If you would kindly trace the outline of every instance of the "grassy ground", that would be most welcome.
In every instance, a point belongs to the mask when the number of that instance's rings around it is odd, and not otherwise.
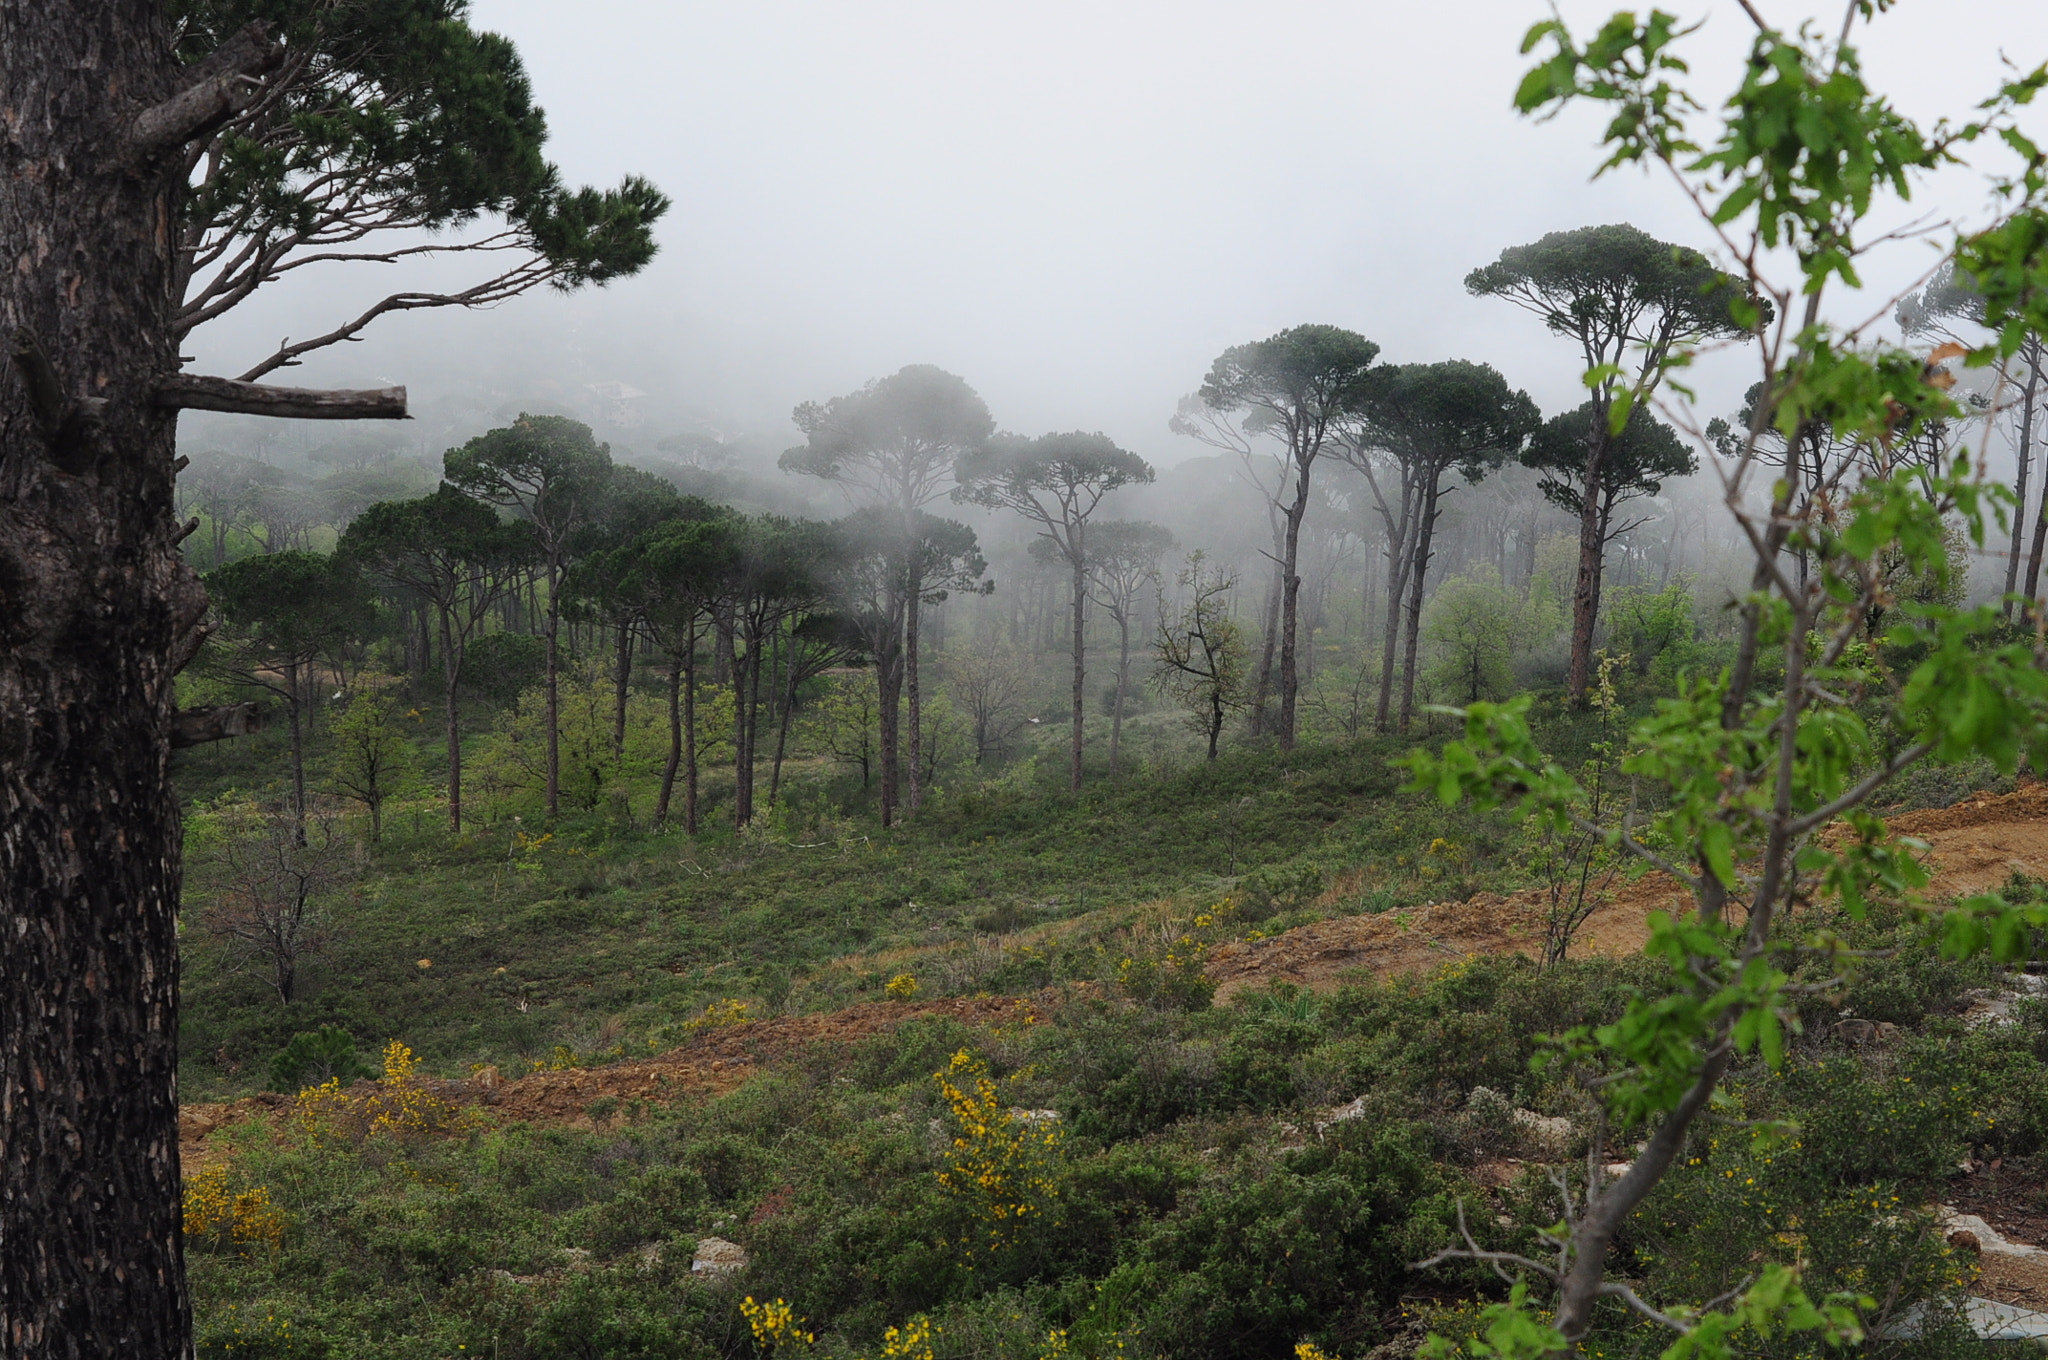
[[[1537,1146],[1514,1110],[1580,1120],[1583,1098],[1562,1068],[1532,1069],[1543,1033],[1607,1020],[1649,975],[1638,961],[1587,961],[1541,973],[1523,960],[1483,959],[1318,997],[1276,987],[1211,1007],[1195,945],[1337,913],[1379,910],[1521,886],[1526,844],[1512,825],[1401,792],[1400,741],[1311,741],[1292,754],[1241,746],[1213,764],[1184,758],[1163,721],[1135,731],[1136,774],[1065,793],[1057,759],[1021,761],[991,780],[955,770],[923,816],[884,834],[845,773],[805,751],[776,814],[740,835],[716,821],[698,838],[646,829],[647,775],[627,769],[590,808],[543,830],[530,796],[487,799],[469,836],[450,839],[429,796],[398,800],[374,846],[353,814],[328,823],[338,882],[316,900],[334,930],[287,1005],[226,949],[208,919],[233,883],[220,855],[240,806],[278,791],[280,735],[184,755],[178,772],[191,801],[183,995],[187,1101],[253,1092],[292,1036],[331,1023],[372,1060],[390,1039],[411,1046],[419,1071],[216,1135],[233,1155],[194,1181],[191,1260],[203,1355],[614,1360],[796,1354],[945,1360],[1136,1356],[1284,1357],[1306,1341],[1332,1355],[1407,1360],[1427,1327],[1462,1337],[1499,1282],[1470,1269],[1415,1272],[1410,1264],[1448,1241],[1461,1202],[1487,1241],[1531,1250],[1558,1210],[1536,1163],[1582,1149]],[[1901,920],[1843,926],[1871,956],[1848,996],[1816,1002],[1784,1075],[1744,1067],[1688,1158],[1618,1245],[1626,1271],[1659,1297],[1709,1297],[1770,1253],[1799,1255],[1814,1286],[1953,1308],[1968,1278],[1926,1211],[1966,1154],[1995,1169],[1985,1195],[2047,1197],[2048,1015],[2035,1005],[1994,1033],[1957,1018],[1991,970],[1944,962]],[[641,1054],[687,1040],[713,1003],[811,1013],[877,997],[907,972],[925,995],[1030,995],[1035,1016],[977,1025],[943,1016],[761,1057],[747,1082],[718,1098],[593,1100],[569,1126],[521,1124],[443,1105],[428,1077]],[[1667,1342],[1616,1311],[1588,1343],[1594,1355],[1650,1355]],[[713,1235],[742,1244],[751,1263],[727,1280],[692,1276],[693,1249]],[[1850,1049],[1834,1027],[1843,1013],[1901,1028],[1879,1049]],[[1551,747],[1582,753],[1593,732],[1552,715],[1542,720]],[[1916,1345],[1928,1360],[1978,1353],[1951,1329]],[[787,1327],[748,1313],[747,1299],[789,1302]],[[1934,780],[1908,798],[1939,802],[1949,786]]]
[[[430,803],[387,809],[382,843],[360,846],[349,887],[330,903],[337,940],[305,966],[298,1000],[284,1006],[256,975],[235,971],[202,929],[189,932],[184,990],[187,1099],[216,1098],[260,1084],[266,1059],[295,1032],[335,1022],[369,1041],[402,1036],[431,1064],[510,1063],[563,1043],[581,1049],[660,1042],[709,1002],[729,997],[814,1009],[877,993],[890,957],[904,950],[955,947],[940,968],[948,991],[1015,990],[1102,972],[1098,956],[1131,929],[1148,902],[1206,905],[1243,886],[1249,911],[1361,911],[1467,894],[1513,879],[1512,837],[1501,823],[1398,792],[1402,775],[1389,763],[1407,744],[1375,741],[1279,752],[1244,749],[1166,773],[1090,785],[1081,795],[1010,787],[938,798],[926,815],[891,833],[841,806],[854,800],[843,776],[798,769],[781,815],[744,836],[718,824],[694,840],[605,813],[567,818],[541,841],[535,823],[502,821],[452,841]],[[211,865],[209,805],[276,759],[260,746],[180,769],[196,793],[188,913],[195,921],[224,881]],[[989,970],[965,945],[1058,923],[1040,957]],[[1307,907],[1341,876],[1351,895]],[[334,834],[357,836],[357,817]],[[852,954],[862,966],[829,966]]]

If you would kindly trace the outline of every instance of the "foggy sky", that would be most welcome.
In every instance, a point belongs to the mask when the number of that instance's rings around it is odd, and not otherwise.
[[[638,278],[568,297],[532,295],[489,313],[416,314],[380,320],[365,339],[273,380],[408,382],[417,408],[479,390],[508,408],[607,379],[645,389],[643,441],[690,421],[732,428],[774,448],[797,441],[787,411],[917,361],[935,363],[967,377],[1008,430],[1098,429],[1161,464],[1201,452],[1166,432],[1166,418],[1222,348],[1312,320],[1361,330],[1395,363],[1461,357],[1491,362],[1551,413],[1581,400],[1576,355],[1511,305],[1466,296],[1464,273],[1547,231],[1618,220],[1691,245],[1710,244],[1669,180],[1628,171],[1591,182],[1599,120],[1589,111],[1536,125],[1510,111],[1521,33],[1548,8],[1525,0],[1426,5],[1280,0],[1254,4],[1032,1],[673,4],[647,0],[474,0],[473,23],[514,39],[550,118],[550,155],[573,185],[645,173],[675,200],[655,263]],[[1882,19],[1864,39],[1867,73],[1914,115],[1961,114],[2000,80],[2000,44],[2025,66],[2048,56],[2048,6],[2029,0],[1934,6],[1919,0]],[[287,334],[308,335],[390,288],[398,274],[367,265],[259,298],[192,339],[201,371],[237,372]],[[1749,37],[1733,2],[1682,10],[1707,20],[1692,88],[1718,99]],[[1751,378],[1742,355],[1704,368],[1706,414],[1731,410]],[[1921,199],[1938,213],[1981,216],[1982,193],[1969,180]],[[1569,2],[1563,13],[1578,29],[1592,28],[1612,7]],[[1789,23],[1812,10],[1761,0],[1767,17]]]

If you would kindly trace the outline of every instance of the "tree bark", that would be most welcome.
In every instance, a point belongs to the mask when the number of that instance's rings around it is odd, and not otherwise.
[[[783,692],[783,700],[778,721],[777,739],[771,767],[771,779],[768,802],[771,813],[777,805],[779,795],[780,775],[783,766],[796,698],[797,683],[793,657],[789,684]]]
[[[1414,529],[1414,551],[1407,582],[1409,592],[1402,671],[1402,698],[1398,724],[1401,731],[1406,732],[1412,720],[1419,639],[1419,621],[1423,606],[1427,570],[1432,551],[1433,527],[1438,514],[1440,472],[1432,471],[1416,514]]]
[[[2021,457],[2030,457],[2037,399],[2040,391],[2040,366],[2048,347],[2039,336],[2033,336],[2022,352],[2028,357],[2029,377],[2023,396],[2019,445]],[[2044,487],[2028,555],[2025,594],[2029,601],[2039,600],[2039,580],[2043,554],[2044,538],[2048,538],[2048,487]],[[2015,512],[2023,518],[2024,507],[2023,503]]]
[[[634,642],[632,623],[623,621],[619,624],[616,647],[615,697],[612,742],[614,764],[622,763]]]
[[[1587,457],[1581,489],[1579,553],[1573,598],[1573,627],[1567,682],[1568,700],[1574,705],[1584,704],[1591,679],[1593,642],[1601,592],[1604,557],[1603,468],[1607,442],[1607,412],[1596,404],[1593,427],[1587,436]]]
[[[39,342],[55,382],[53,407],[16,376],[0,376],[0,922],[0,1193],[0,1351],[19,1356],[188,1357],[191,1320],[182,1264],[176,1092],[177,912],[181,879],[179,813],[169,774],[174,672],[196,648],[205,595],[173,547],[175,416],[149,400],[155,382],[178,367],[170,327],[176,282],[171,235],[184,179],[177,155],[133,161],[123,152],[134,117],[178,91],[160,6],[147,0],[0,0],[0,240],[8,243],[0,317]]]
[[[152,392],[155,404],[171,409],[188,409],[298,419],[408,419],[407,391],[403,386],[362,390],[328,390],[281,387],[230,379],[180,373],[165,377]]]
[[[884,645],[883,654],[875,658],[878,692],[878,752],[880,768],[879,804],[882,824],[885,829],[894,824],[898,791],[900,722],[903,674],[900,644],[892,638]]]
[[[1389,536],[1385,621],[1381,665],[1380,689],[1375,719],[1376,729],[1383,733],[1391,730],[1396,655],[1399,646],[1402,597],[1409,581],[1413,563],[1410,542],[1412,527],[1408,487],[1403,487],[1403,508],[1398,533]]]

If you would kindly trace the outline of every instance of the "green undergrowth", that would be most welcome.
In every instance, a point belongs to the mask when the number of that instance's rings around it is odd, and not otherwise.
[[[779,810],[743,833],[713,824],[695,839],[618,815],[587,813],[543,830],[536,820],[501,821],[450,839],[433,807],[387,806],[381,843],[369,844],[358,819],[337,818],[315,831],[347,842],[345,871],[321,899],[332,937],[303,960],[290,1004],[207,929],[207,910],[236,890],[215,862],[231,809],[247,797],[231,778],[247,758],[223,754],[192,770],[188,829],[183,1042],[186,1099],[220,1098],[262,1086],[270,1057],[296,1034],[331,1024],[350,1030],[367,1050],[401,1033],[430,1066],[453,1073],[474,1062],[516,1067],[563,1044],[578,1052],[641,1052],[673,1042],[706,1005],[732,997],[764,1009],[822,1010],[877,996],[908,958],[926,994],[1027,991],[1075,979],[1106,978],[1163,917],[1187,918],[1232,898],[1238,932],[1279,929],[1324,915],[1389,909],[1518,883],[1507,822],[1398,792],[1402,776],[1388,762],[1408,745],[1392,740],[1280,752],[1244,749],[1170,773],[1092,785],[1078,795],[998,788],[939,798],[918,818],[892,831],[834,807],[831,786],[793,779]]]
[[[1531,1066],[1543,1033],[1608,1019],[1654,975],[1638,960],[1591,960],[1543,972],[1521,959],[1478,959],[1420,978],[1352,985],[1318,997],[1279,986],[1212,1009],[1072,990],[1042,1006],[1042,1021],[978,1028],[931,1016],[857,1042],[800,1052],[716,1101],[594,1103],[587,1128],[474,1125],[454,1135],[308,1133],[293,1121],[234,1129],[229,1191],[262,1196],[283,1219],[272,1237],[201,1244],[191,1259],[203,1354],[412,1357],[880,1356],[888,1329],[926,1325],[938,1360],[1067,1355],[1286,1357],[1304,1340],[1346,1357],[1407,1354],[1426,1323],[1450,1336],[1501,1283],[1471,1267],[1411,1268],[1452,1238],[1460,1204],[1483,1245],[1533,1251],[1556,1197],[1530,1156],[1509,1110],[1578,1117],[1584,1098],[1565,1072]],[[1740,1066],[1727,1101],[1617,1245],[1630,1276],[1656,1297],[1708,1296],[1764,1259],[1800,1259],[1813,1281],[1951,1318],[1965,1278],[1925,1209],[1965,1154],[2029,1167],[2048,1146],[2048,1026],[2035,1006],[1993,1031],[1963,1025],[1964,992],[1985,978],[1902,951],[1890,976],[1865,978],[1902,1025],[1883,1047],[1849,1047],[1818,1005],[1781,1071]],[[1043,1191],[991,1248],[990,1194],[941,1180],[975,1138],[936,1078],[985,1069],[996,1125],[1051,1130],[1032,1165]],[[783,1299],[814,1346],[761,1347],[742,1305]],[[1588,1354],[1655,1354],[1665,1342],[1615,1310],[1588,1341]],[[741,1244],[750,1262],[730,1277],[691,1274],[697,1243],[712,1236]],[[1917,927],[1904,920],[1858,928],[1862,945],[1907,944]],[[1937,1328],[1919,1355],[1971,1354],[1973,1345]]]

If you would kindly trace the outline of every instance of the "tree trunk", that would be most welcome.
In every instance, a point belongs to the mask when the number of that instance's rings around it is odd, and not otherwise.
[[[680,701],[683,666],[680,659],[672,659],[668,696],[668,710],[670,745],[661,780],[653,822],[655,830],[661,829],[666,823],[676,776],[682,759],[682,723]]]
[[[444,674],[444,693],[448,781],[448,802],[451,834],[459,836],[461,831],[461,753],[458,688],[460,673],[460,656],[454,644],[449,611],[443,609],[440,613],[441,650]]]
[[[1431,555],[1434,523],[1438,513],[1440,472],[1432,472],[1422,502],[1418,509],[1414,530],[1415,547],[1407,583],[1409,592],[1402,671],[1402,698],[1398,725],[1402,732],[1407,732],[1413,713],[1419,634],[1419,621],[1423,606],[1427,570]]]
[[[776,806],[779,794],[780,773],[783,765],[796,697],[797,685],[794,660],[792,656],[790,672],[790,682],[783,694],[783,701],[779,718],[777,738],[771,769],[771,782],[768,802],[771,813]]]
[[[1078,793],[1082,786],[1085,719],[1085,619],[1086,582],[1081,525],[1073,528],[1072,557],[1072,619],[1071,624],[1072,688],[1070,790]]]
[[[190,1355],[190,1314],[182,1264],[176,1090],[180,827],[168,763],[174,676],[205,607],[204,592],[173,546],[175,416],[150,404],[151,386],[179,366],[168,323],[178,287],[171,241],[184,179],[179,155],[135,159],[122,150],[134,116],[174,89],[161,5],[144,0],[0,1],[0,240],[9,243],[0,306],[19,372],[0,379],[0,914],[0,1212],[0,1353],[24,1356],[120,1356],[159,1360]]]
[[[905,606],[903,671],[906,690],[908,727],[906,756],[908,775],[907,813],[913,815],[920,809],[923,791],[921,773],[922,739],[919,657],[922,581],[920,575],[913,574]]]
[[[1279,722],[1279,743],[1282,751],[1292,751],[1296,741],[1296,711],[1298,688],[1298,645],[1299,595],[1302,582],[1298,570],[1298,547],[1300,526],[1307,507],[1307,482],[1304,476],[1296,503],[1286,517],[1287,528],[1282,573],[1283,588],[1280,639],[1280,674],[1281,706]]]
[[[1567,682],[1568,700],[1573,705],[1584,705],[1591,678],[1593,643],[1601,591],[1604,552],[1603,467],[1607,442],[1606,411],[1596,408],[1593,427],[1587,437],[1587,458],[1582,482],[1578,564],[1573,597],[1573,627]]]
[[[2029,361],[2029,377],[2023,393],[2022,416],[2019,439],[2020,458],[2031,457],[2033,429],[2040,386],[2040,364],[2048,347],[2039,336],[2032,336],[2022,351]],[[2025,594],[2029,601],[2037,600],[2044,543],[2044,537],[2048,537],[2048,486],[2044,486],[2028,557]],[[2015,512],[2023,518],[2023,504]]]
[[[1412,571],[1412,557],[1409,549],[1410,527],[1406,490],[1404,486],[1404,511],[1399,534],[1389,538],[1385,621],[1381,665],[1380,689],[1375,720],[1376,729],[1383,733],[1391,730],[1395,666],[1399,646],[1402,597]]]
[[[903,678],[900,642],[892,636],[875,660],[878,690],[878,738],[880,773],[879,803],[882,826],[887,828],[894,824],[898,790],[902,685]]]

